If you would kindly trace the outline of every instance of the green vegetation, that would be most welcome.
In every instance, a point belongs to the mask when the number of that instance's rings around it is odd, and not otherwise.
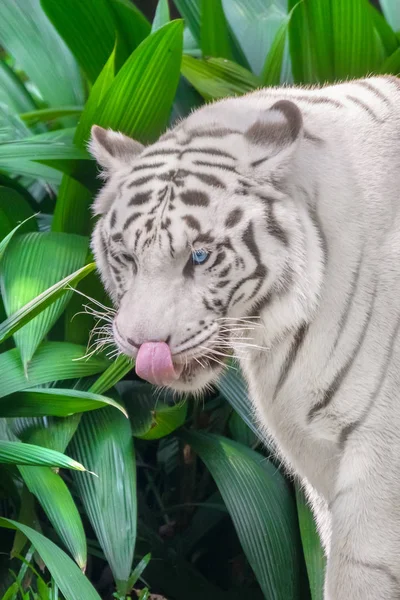
[[[198,404],[189,399],[175,404],[167,392],[155,397],[151,386],[141,383],[132,371],[132,362],[106,347],[96,354],[86,350],[96,318],[108,319],[110,304],[96,275],[88,243],[93,221],[89,208],[99,182],[85,146],[92,123],[120,130],[145,143],[155,140],[166,127],[204,102],[283,82],[312,83],[400,70],[400,14],[397,0],[381,0],[383,14],[364,0],[174,0],[183,20],[170,20],[168,0],[159,0],[154,22],[150,24],[130,0],[2,0],[0,7],[0,345],[0,599],[5,600],[85,600],[139,598],[145,600],[157,593],[170,600],[322,600],[324,560],[311,516],[300,490],[286,477],[259,439],[240,372],[229,370],[215,391]]]

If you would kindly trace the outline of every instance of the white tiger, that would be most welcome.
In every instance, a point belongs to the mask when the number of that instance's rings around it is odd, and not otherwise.
[[[199,109],[147,148],[121,134],[93,127],[90,149],[104,171],[105,184],[94,204],[94,213],[101,216],[95,228],[92,245],[100,272],[117,308],[114,324],[115,342],[123,352],[136,358],[137,373],[150,381],[182,391],[199,391],[219,377],[230,347],[239,358],[259,422],[267,435],[272,436],[287,465],[304,483],[309,492],[328,557],[325,600],[395,600],[400,596],[400,79],[388,76],[359,80],[318,89],[286,88],[263,89],[242,97],[226,99]]]

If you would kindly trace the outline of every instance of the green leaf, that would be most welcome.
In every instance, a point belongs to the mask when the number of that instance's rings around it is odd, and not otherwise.
[[[38,446],[21,442],[7,441],[0,441],[0,463],[7,464],[46,466],[59,467],[83,471],[87,471],[83,465],[59,452]]]
[[[17,113],[25,111],[30,111],[36,109],[35,104],[32,98],[20,79],[6,62],[0,59],[0,102],[8,106],[13,112]]]
[[[116,408],[127,416],[125,409],[117,402],[111,398],[89,392],[86,392],[75,389],[60,389],[56,388],[42,389],[34,389],[29,389],[9,395],[6,402],[0,402],[0,417],[28,417],[51,416],[65,417],[77,413],[99,409],[108,405]]]
[[[254,418],[254,411],[252,407],[250,399],[248,395],[246,384],[238,369],[229,368],[218,381],[216,385],[217,388],[222,395],[231,405],[235,411],[254,434],[260,439],[260,431]]]
[[[220,58],[233,59],[233,54],[231,46],[229,32],[227,23],[222,5],[222,0],[201,0],[201,29],[200,33],[202,56]]]
[[[182,47],[183,21],[172,21],[145,39],[129,58],[116,76],[104,98],[95,117],[97,124],[119,130],[144,142],[155,141],[167,125],[179,79]]]
[[[197,43],[200,44],[201,11],[201,0],[174,0],[174,3],[177,7],[181,15],[184,19],[192,34]]]
[[[0,398],[16,392],[54,381],[90,376],[105,370],[110,363],[107,359],[99,355],[82,360],[86,353],[86,348],[81,346],[65,342],[44,342],[39,347],[28,367],[27,377],[26,377],[18,349],[16,348],[0,354],[0,367],[1,379]]]
[[[129,56],[150,33],[151,29],[150,24],[139,9],[129,0],[110,0],[110,5],[114,13],[117,27],[117,37],[118,41],[117,56],[117,63],[119,68],[124,63]]]
[[[134,365],[133,360],[124,355],[120,355],[101,375],[90,388],[90,393],[102,394],[109,390],[129,372],[131,371]]]
[[[38,314],[54,302],[64,294],[65,294],[67,289],[74,286],[95,269],[95,263],[90,263],[66,277],[43,292],[15,312],[0,325],[0,344],[27,323]],[[0,259],[1,257],[1,246],[3,242],[0,242]]]
[[[261,74],[265,60],[280,27],[287,17],[287,0],[235,0],[221,0],[227,20],[233,33],[238,41],[253,72],[258,75]]]
[[[204,98],[206,100],[214,100],[230,96],[241,95],[254,90],[261,85],[261,80],[244,68],[234,63],[227,60],[219,59],[198,60],[189,56],[183,56],[182,63],[182,74]]]
[[[372,5],[369,6],[371,13],[374,26],[376,31],[380,37],[387,56],[389,56],[399,48],[399,40],[393,30],[380,11]]]
[[[400,47],[394,53],[385,60],[381,67],[380,72],[382,74],[392,74],[396,76],[400,74]]]
[[[248,425],[247,425],[236,411],[233,411],[229,419],[228,424],[231,435],[234,440],[241,443],[246,446],[250,447],[255,446],[259,442],[259,438]]]
[[[326,561],[324,554],[316,528],[312,513],[300,488],[296,485],[296,498],[301,537],[311,593],[312,600],[323,600],[324,580]]]
[[[295,509],[290,491],[282,476],[270,462],[261,455],[231,440],[211,434],[188,432],[182,436],[201,457],[215,480],[231,516],[243,549],[266,598],[273,600],[293,600],[298,598],[299,583],[298,578],[299,544]]]
[[[129,421],[118,411],[106,409],[83,415],[80,425],[69,447],[72,454],[77,460],[84,459],[89,468],[100,477],[75,477],[76,484],[87,514],[116,581],[118,594],[128,594],[128,583],[131,571],[136,537],[136,521],[137,515],[135,458]]]
[[[160,397],[154,395],[154,388],[145,384],[140,384],[130,389],[125,398],[132,425],[132,432],[134,436],[142,439],[151,440],[159,439],[168,435],[183,425],[186,419],[187,411],[187,401],[181,401],[174,405],[170,405],[166,402],[170,399],[167,394]]]
[[[149,563],[151,558],[151,554],[150,553],[146,555],[143,558],[135,568],[130,577],[128,583],[128,589],[132,589],[142,575],[145,569]]]
[[[314,53],[312,46],[313,41],[310,34],[308,17],[305,2],[301,2],[298,8],[292,16],[289,26],[289,43],[293,76],[296,83],[313,83],[317,82],[317,77]],[[291,11],[298,2],[298,0],[288,0],[288,7]],[[331,49],[331,34],[329,29],[327,39],[325,43]],[[330,11],[326,20],[330,22]],[[317,0],[310,0],[314,2]],[[334,52],[330,50],[330,53]]]
[[[25,226],[26,223],[30,220],[32,220],[32,217],[28,217],[25,221],[22,222],[18,225],[0,241],[0,260],[1,260],[11,240],[16,233],[18,231]]]
[[[46,233],[32,233],[19,236],[11,242],[2,263],[2,275],[1,288],[6,312],[9,317],[51,286],[60,282],[60,280],[84,265],[88,248],[88,242],[87,238],[70,234],[48,232]],[[62,313],[70,297],[72,292],[68,292],[64,294],[18,331],[14,335],[16,345],[20,350],[23,363],[27,365],[41,341]]]
[[[388,22],[394,31],[400,31],[400,6],[397,0],[380,0],[380,4],[384,14]]]
[[[91,82],[96,80],[112,52],[115,42],[115,24],[114,15],[108,0],[64,0],[60,2],[56,0],[41,0],[41,6],[74,55],[77,61]]]
[[[269,51],[261,74],[262,84],[265,86],[272,86],[280,84],[284,57],[285,46],[291,18],[294,10],[298,7],[299,3],[298,2],[283,21],[279,27]]]
[[[34,215],[34,211],[24,197],[14,189],[0,185],[0,241],[19,224],[23,221],[25,221],[24,225],[20,227],[20,233],[24,233],[37,230],[37,224],[36,220],[28,218]]]
[[[76,233],[87,235],[90,231],[91,225],[89,210],[89,206],[92,200],[92,194],[77,181],[67,176],[64,176],[60,187],[52,224],[52,231]],[[108,60],[92,89],[75,132],[74,142],[77,147],[84,148],[89,136],[91,127],[94,122],[97,111],[114,78],[115,64],[115,49]]]
[[[83,574],[79,568],[61,549],[48,539],[39,533],[27,526],[9,519],[0,518],[0,526],[6,528],[19,530],[24,533],[35,547],[46,565],[60,590],[66,600],[77,600],[81,598],[85,600],[102,600],[89,581]]]
[[[169,7],[168,0],[158,0],[157,6],[152,25],[152,32],[155,32],[170,21],[170,12]]]
[[[61,119],[68,116],[80,116],[84,107],[78,106],[62,106],[64,107],[49,108],[37,110],[33,110],[23,113],[19,115],[22,120],[30,125],[34,124],[38,122],[45,122],[57,120]]]
[[[81,76],[71,53],[41,9],[40,0],[3,0],[0,4],[0,43],[13,57],[28,76],[31,81],[37,86],[46,103],[52,106],[57,106],[69,104],[83,104],[83,92]]]
[[[18,468],[26,485],[30,491],[38,500],[50,521],[63,542],[81,569],[84,570],[86,566],[87,551],[85,534],[80,516],[70,492],[62,478],[50,468],[42,467],[32,467],[27,466]]]

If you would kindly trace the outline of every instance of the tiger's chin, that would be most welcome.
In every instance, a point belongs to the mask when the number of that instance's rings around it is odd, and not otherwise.
[[[203,358],[189,358],[185,363],[178,378],[174,382],[170,383],[167,387],[174,391],[182,393],[190,393],[199,396],[206,391],[210,390],[225,370],[226,365],[218,363],[208,358]]]

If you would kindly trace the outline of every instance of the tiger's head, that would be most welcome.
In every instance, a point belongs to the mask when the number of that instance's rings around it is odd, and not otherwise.
[[[305,228],[299,225],[299,210],[291,194],[291,174],[293,161],[303,136],[302,116],[296,105],[286,100],[279,101],[268,110],[235,112],[237,106],[230,100],[202,108],[162,136],[152,145],[146,147],[120,133],[94,126],[89,149],[101,167],[105,183],[94,203],[94,213],[99,216],[92,238],[92,246],[100,274],[116,308],[113,330],[114,341],[123,353],[136,359],[136,372],[146,380],[180,391],[198,391],[216,379],[223,369],[234,340],[243,336],[250,319],[286,293],[301,266]]]

